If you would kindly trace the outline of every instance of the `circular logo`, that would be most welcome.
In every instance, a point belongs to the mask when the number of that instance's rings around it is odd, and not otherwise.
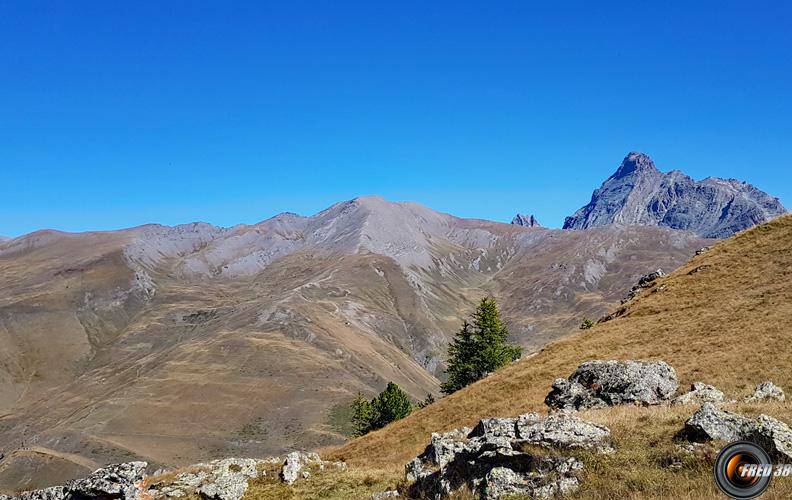
[[[731,443],[722,449],[716,460],[714,468],[714,476],[716,483],[723,493],[734,499],[751,499],[759,496],[768,488],[772,477],[772,466],[769,456],[765,450],[754,443],[747,441],[738,441]]]

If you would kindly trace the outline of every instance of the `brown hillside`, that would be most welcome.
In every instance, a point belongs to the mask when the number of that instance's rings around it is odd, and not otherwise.
[[[551,344],[515,364],[384,429],[351,442],[331,453],[354,464],[389,469],[400,467],[419,452],[428,441],[430,433],[473,424],[482,417],[515,415],[530,411],[546,411],[543,400],[555,378],[568,376],[582,361],[594,359],[660,359],[669,362],[677,371],[682,388],[696,380],[712,383],[735,397],[749,393],[757,382],[769,379],[792,390],[792,333],[789,329],[789,319],[792,312],[792,216],[784,216],[739,234],[697,257],[626,305],[619,317]],[[617,410],[608,410],[610,416],[590,417],[608,422],[617,431],[624,416]],[[789,422],[792,414],[787,404],[763,410]],[[670,433],[694,408],[672,412],[675,422],[662,432]],[[737,410],[751,412],[752,408],[741,405]]]

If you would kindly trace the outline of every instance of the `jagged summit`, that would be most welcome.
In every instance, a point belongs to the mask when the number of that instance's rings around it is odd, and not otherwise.
[[[533,214],[528,215],[517,213],[510,223],[513,225],[518,225],[526,227],[542,227],[538,221]]]
[[[640,152],[630,152],[624,159],[612,178],[622,178],[635,173],[642,174],[660,174],[653,161],[648,155]]]
[[[650,157],[643,153],[631,152],[625,158],[615,173],[604,182],[600,188],[594,191],[590,202],[565,220],[564,229],[583,229],[615,223],[633,225],[655,225],[691,231],[703,237],[723,238],[786,213],[779,200],[743,181],[710,177],[698,182],[676,169],[665,174],[657,169]]]

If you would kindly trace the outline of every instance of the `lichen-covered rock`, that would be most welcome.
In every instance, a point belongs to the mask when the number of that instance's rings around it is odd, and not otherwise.
[[[248,486],[249,479],[258,477],[257,460],[249,459],[229,458],[210,462],[211,468],[209,472],[211,480],[204,480],[197,490],[198,494],[208,500],[238,500],[242,498]]]
[[[783,401],[785,400],[785,395],[782,389],[774,384],[771,380],[758,384],[752,395],[745,398],[745,402],[754,402],[770,400]]]
[[[714,403],[722,403],[726,401],[724,393],[713,386],[705,384],[702,382],[694,382],[691,386],[691,390],[688,392],[673,399],[671,405],[700,404],[707,402]]]
[[[62,500],[66,498],[67,491],[64,486],[56,486],[43,489],[26,492],[24,492],[17,496],[11,497],[13,496],[0,495],[0,500]]]
[[[792,460],[792,429],[785,423],[763,414],[754,419],[719,409],[711,403],[705,403],[686,421],[680,435],[692,441],[703,442],[714,440],[728,441],[745,440],[755,442],[764,448],[773,457],[787,461]]]
[[[788,463],[792,458],[792,429],[786,424],[774,418],[764,415],[760,415],[747,430],[743,438],[755,442],[760,445],[772,456],[783,460]]]
[[[712,403],[706,402],[685,422],[682,434],[691,441],[704,441],[715,440],[732,441],[742,439],[751,423],[750,419],[718,408]]]
[[[679,385],[673,368],[664,362],[618,361],[591,361],[581,364],[568,380],[557,379],[544,402],[551,408],[573,410],[586,409],[623,404],[655,405],[668,400],[674,393]]]
[[[537,498],[544,498],[573,490],[579,482],[577,475],[583,465],[574,458],[526,450],[525,443],[558,449],[580,448],[607,451],[611,449],[608,440],[610,432],[607,428],[584,421],[574,416],[562,413],[542,417],[533,412],[514,418],[488,418],[481,421],[472,429],[460,429],[442,434],[434,433],[425,451],[405,466],[405,478],[412,483],[410,495],[422,498],[443,498],[464,487],[486,500],[508,495],[522,494]]]
[[[518,441],[533,444],[562,449],[571,449],[576,448],[591,449],[603,452],[609,452],[614,451],[609,442],[610,436],[610,430],[604,426],[585,421],[567,413],[559,412],[542,419],[535,413],[530,413],[519,417],[516,424]]]
[[[323,468],[324,464],[318,454],[298,451],[294,451],[287,455],[281,471],[281,477],[284,482],[291,485],[299,478],[301,477],[301,473],[304,466],[312,464],[315,464]]]
[[[491,438],[516,439],[516,421],[512,418],[485,418],[478,423],[469,434],[469,437],[480,437],[484,436]]]
[[[110,499],[140,500],[144,494],[141,487],[147,465],[147,462],[130,462],[121,464],[108,465],[97,470],[87,477],[70,481],[64,485],[22,493],[17,498],[28,500],[95,499],[112,500]]]

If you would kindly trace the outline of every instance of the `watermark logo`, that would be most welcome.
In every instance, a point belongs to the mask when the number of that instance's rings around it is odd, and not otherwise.
[[[772,477],[777,476],[788,476],[792,471],[792,464],[772,464],[769,455],[763,448],[752,442],[746,441],[737,441],[731,443],[722,449],[716,460],[714,468],[714,475],[716,483],[723,493],[734,499],[750,499],[758,497],[769,487]]]

